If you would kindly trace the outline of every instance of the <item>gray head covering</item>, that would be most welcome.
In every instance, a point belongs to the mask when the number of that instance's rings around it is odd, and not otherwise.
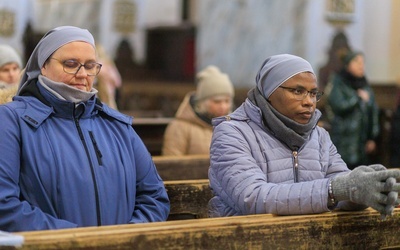
[[[20,68],[22,68],[22,64],[20,56],[18,54],[15,49],[8,45],[0,45],[0,67],[4,66],[5,64],[12,63],[17,63]]]
[[[87,30],[72,26],[61,26],[48,31],[44,36],[39,42],[32,53],[26,65],[25,71],[20,80],[19,93],[25,85],[28,82],[32,79],[38,78],[41,69],[44,64],[49,57],[57,50],[64,45],[71,42],[77,41],[81,41],[86,42],[90,44],[95,47],[94,39],[91,33]]]
[[[287,80],[295,75],[299,73],[306,72],[310,72],[315,75],[315,74],[309,62],[300,57],[288,54],[281,54],[272,56],[266,59],[262,65],[256,77],[256,81],[257,87],[267,100],[273,92],[282,84]]]

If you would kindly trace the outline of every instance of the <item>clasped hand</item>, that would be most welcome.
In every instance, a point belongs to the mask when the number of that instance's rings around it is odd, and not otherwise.
[[[400,170],[392,169],[394,170],[388,170],[383,166],[379,164],[374,165],[366,166],[359,166],[352,171],[344,175],[339,175],[332,180],[332,187],[335,198],[339,201],[344,200],[349,200],[356,203],[368,206],[378,211],[384,219],[388,215],[392,215],[394,208],[400,204],[398,193],[400,190]]]

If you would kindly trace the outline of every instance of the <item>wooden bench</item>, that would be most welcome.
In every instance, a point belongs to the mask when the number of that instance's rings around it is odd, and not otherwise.
[[[142,140],[146,146],[151,155],[161,155],[164,133],[166,128],[169,123],[173,118],[136,118],[134,117],[132,126],[136,132]],[[124,114],[133,115],[126,111],[125,110]]]
[[[204,179],[208,179],[208,172],[210,161],[209,155],[190,155],[186,156],[153,156],[153,160],[156,166],[158,172],[161,177],[164,181],[175,180],[183,180]]]
[[[165,186],[171,203],[170,212],[168,220],[175,220],[208,218],[207,205],[209,200],[211,199],[212,195],[211,191],[209,187],[209,179],[202,179],[200,180],[189,180],[169,181],[165,181]]]
[[[139,249],[152,250],[161,249],[279,249],[398,249],[400,245],[400,239],[398,232],[400,225],[400,209],[395,209],[393,216],[383,221],[379,219],[379,213],[369,209],[361,212],[335,212],[312,215],[292,216],[257,215],[175,221],[140,224],[109,226],[16,233],[24,237],[24,245],[20,249]],[[6,247],[1,249],[15,249]]]

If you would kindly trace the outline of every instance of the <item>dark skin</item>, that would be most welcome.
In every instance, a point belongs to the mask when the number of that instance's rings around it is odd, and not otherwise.
[[[270,96],[268,100],[275,109],[282,114],[291,119],[301,124],[305,124],[308,123],[312,115],[315,111],[317,102],[315,98],[311,97],[309,94],[302,100],[298,100],[294,98],[292,93],[290,93],[291,90],[286,89],[278,87]],[[308,91],[314,91],[318,90],[317,80],[314,74],[307,72],[302,72],[292,77],[287,80],[281,85],[282,87],[297,88],[302,88]]]

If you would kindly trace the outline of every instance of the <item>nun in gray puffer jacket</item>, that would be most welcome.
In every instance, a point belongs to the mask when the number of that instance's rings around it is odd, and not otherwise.
[[[211,163],[209,171],[210,183],[214,196],[209,202],[209,216],[213,217],[269,213],[282,215],[319,213],[331,211],[336,208],[347,210],[361,210],[369,206],[380,212],[381,216],[391,215],[394,208],[399,202],[398,196],[400,175],[400,170],[388,170],[382,165],[359,166],[351,172],[338,153],[326,130],[316,125],[321,115],[316,105],[323,93],[318,90],[317,79],[310,64],[301,57],[286,54],[268,57],[256,77],[256,87],[250,90],[244,103],[231,114],[225,117],[215,118],[213,122],[214,129],[210,152]]]

